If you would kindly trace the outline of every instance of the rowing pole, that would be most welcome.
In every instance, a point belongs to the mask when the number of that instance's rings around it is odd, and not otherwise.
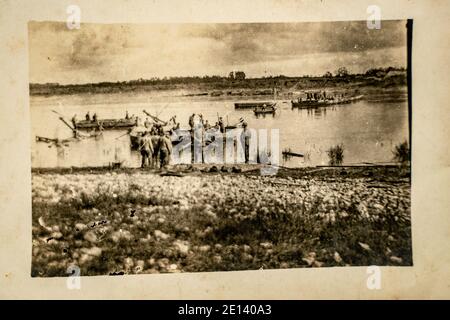
[[[59,119],[65,124],[74,132],[76,132],[76,129],[71,126],[64,120],[63,115],[62,115],[54,110],[51,110],[58,115],[59,115]]]
[[[160,122],[160,123],[164,125],[162,126],[166,126],[169,123],[166,121],[164,121],[155,116],[152,115],[145,110],[142,111],[146,114],[146,115],[150,117],[156,122]]]
[[[51,111],[62,117],[63,117],[63,115],[56,111],[52,109]]]
[[[128,134],[130,134],[130,132],[125,132],[127,133],[123,134],[120,136],[114,139],[118,139]]]

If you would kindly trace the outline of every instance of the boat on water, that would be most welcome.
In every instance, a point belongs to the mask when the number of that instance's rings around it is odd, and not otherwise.
[[[297,101],[291,100],[292,108],[307,109],[320,107],[325,106],[342,104],[346,104],[362,99],[364,95],[356,95],[358,96],[344,97],[336,98],[338,97],[331,97],[315,99],[303,99],[299,98]]]
[[[255,115],[263,115],[270,114],[274,115],[277,109],[278,108],[274,105],[272,106],[259,106],[255,107],[253,111],[254,111]]]
[[[197,139],[193,134],[192,129],[180,129],[176,135],[171,135],[172,146],[176,146],[187,139],[189,140],[193,138],[201,145],[203,143]],[[128,133],[130,137],[131,145],[132,150],[139,150],[140,140],[144,131],[137,129],[139,130],[132,130]],[[216,137],[212,136],[204,141],[207,146],[214,141]],[[232,129],[237,127],[235,126],[227,126]],[[226,136],[223,137],[225,142]],[[193,139],[189,142],[193,143]]]
[[[257,107],[272,107],[276,105],[276,103],[274,102],[270,102],[264,101],[266,102],[247,102],[235,103],[235,109],[253,109]]]
[[[136,119],[128,119],[124,118],[122,119],[97,119],[96,121],[90,120],[81,120],[74,123],[76,129],[92,129],[101,128],[106,130],[119,129],[129,129],[137,126]]]
[[[282,155],[286,157],[304,157],[304,155],[302,154],[290,151],[290,149],[282,151]]]

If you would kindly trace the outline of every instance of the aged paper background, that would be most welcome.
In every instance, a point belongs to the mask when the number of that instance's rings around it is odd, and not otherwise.
[[[444,0],[426,1],[346,1],[340,0],[306,1],[270,0],[262,1],[143,1],[111,0],[107,1],[73,0],[10,1],[0,0],[0,99],[1,103],[0,116],[2,121],[0,140],[0,298],[19,298],[36,299],[40,298],[81,299],[93,298],[156,299],[226,299],[314,299],[363,298],[367,299],[450,298],[450,216],[448,210],[450,202],[448,183],[450,179],[449,122],[448,104],[449,98],[449,2]],[[414,19],[413,47],[412,116],[412,231],[414,267],[382,267],[382,290],[368,290],[366,286],[366,267],[248,271],[187,274],[140,275],[117,277],[82,277],[80,290],[67,290],[65,278],[31,278],[31,217],[30,124],[28,81],[28,54],[27,21],[67,21],[66,7],[72,3],[81,7],[81,22],[111,23],[196,22],[270,22],[367,20],[367,5],[376,4],[381,7],[382,19]]]

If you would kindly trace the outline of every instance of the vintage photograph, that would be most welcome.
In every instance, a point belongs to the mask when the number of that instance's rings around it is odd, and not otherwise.
[[[277,23],[112,24],[82,23],[75,27],[64,21],[29,21],[28,28],[30,115],[31,119],[32,243],[31,276],[36,277],[67,277],[75,272],[81,276],[228,271],[270,269],[367,266],[413,266],[411,223],[411,86],[409,56],[412,20],[382,20],[377,26],[364,21]]]

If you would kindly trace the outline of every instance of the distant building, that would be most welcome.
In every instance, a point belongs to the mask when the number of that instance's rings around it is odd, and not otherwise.
[[[242,71],[239,71],[235,72],[235,79],[240,80],[244,80],[246,78],[246,74]]]

